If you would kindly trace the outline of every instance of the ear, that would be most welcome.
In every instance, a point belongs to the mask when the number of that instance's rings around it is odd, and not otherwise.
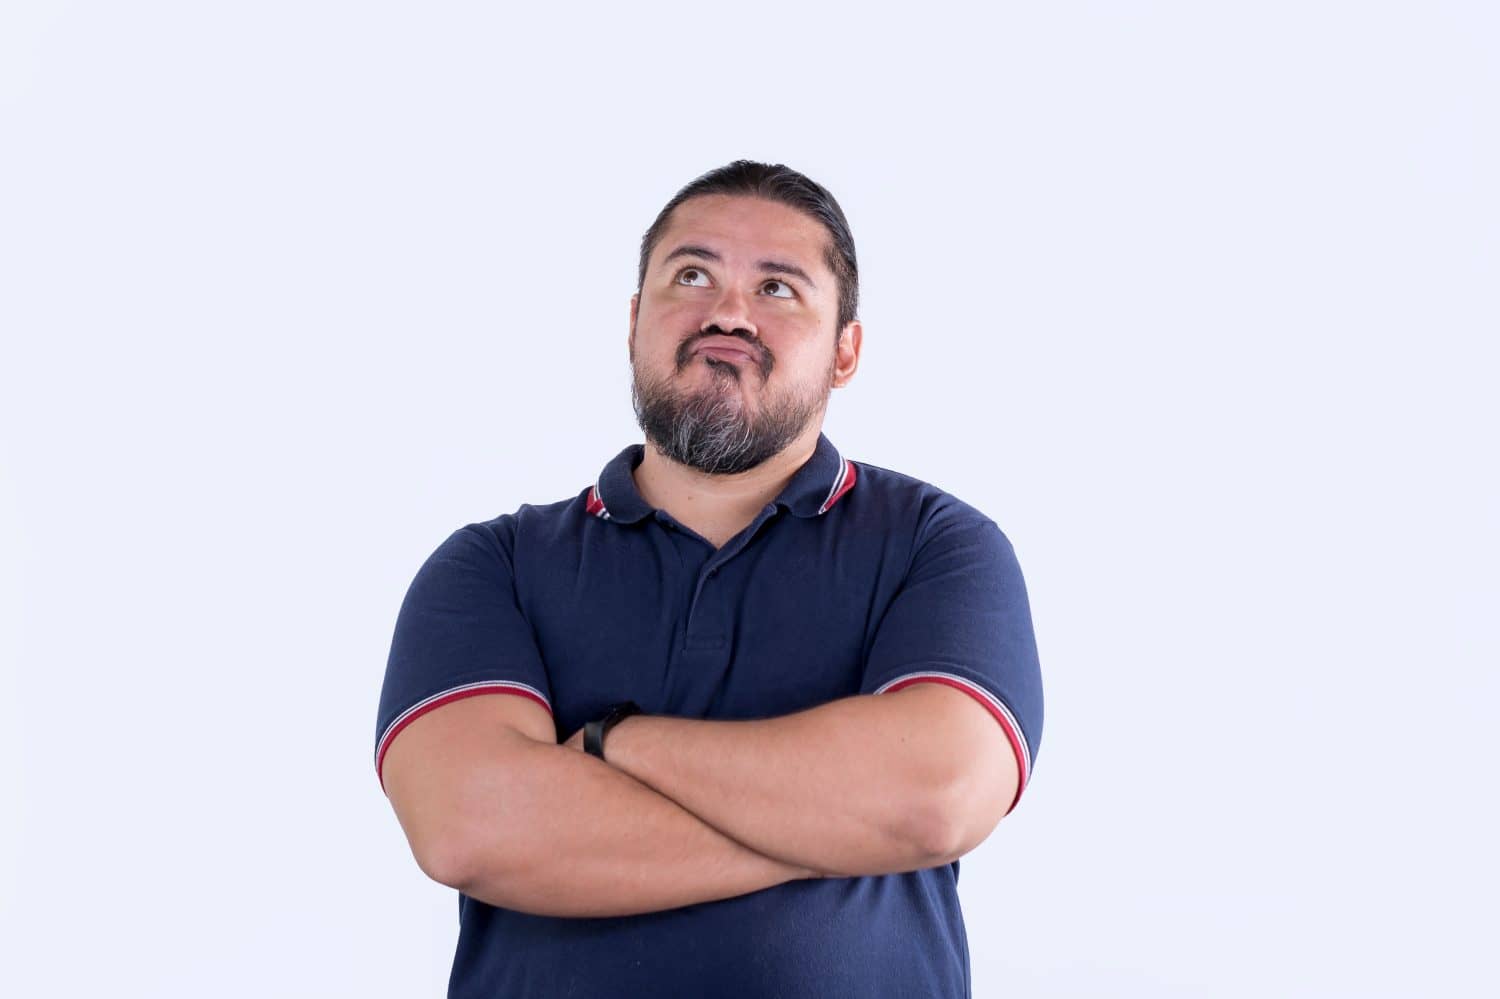
[[[630,353],[633,359],[636,323],[638,311],[639,299],[639,291],[631,296],[630,301],[630,309],[629,332],[627,340]]]
[[[857,368],[862,344],[862,324],[857,319],[847,323],[841,332],[836,348],[833,387],[843,387],[851,380]]]

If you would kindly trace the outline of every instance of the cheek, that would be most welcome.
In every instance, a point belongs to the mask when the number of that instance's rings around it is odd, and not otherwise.
[[[643,353],[649,357],[672,359],[685,339],[709,321],[697,310],[679,305],[657,305],[648,310],[642,310],[637,317],[637,354]]]
[[[638,324],[649,323],[655,328],[681,331],[684,323],[702,322],[703,309],[694,303],[669,296],[661,297],[653,297],[649,302],[643,302],[638,311]]]
[[[778,361],[791,370],[804,370],[831,355],[832,351],[831,345],[827,345],[818,337],[802,328],[784,331],[786,335],[777,335],[782,331],[769,330],[765,341],[776,356]]]

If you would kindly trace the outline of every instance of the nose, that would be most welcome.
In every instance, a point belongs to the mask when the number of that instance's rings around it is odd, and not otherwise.
[[[716,297],[702,327],[703,331],[713,330],[722,334],[746,336],[752,339],[757,338],[757,331],[750,313],[748,300],[744,292],[736,285],[730,284]]]

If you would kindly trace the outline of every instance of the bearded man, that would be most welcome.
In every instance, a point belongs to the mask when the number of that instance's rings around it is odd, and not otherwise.
[[[577,495],[454,529],[420,567],[399,610],[374,733],[376,773],[423,872],[459,893],[460,924],[449,996],[968,997],[971,985],[967,939],[956,890],[960,858],[985,839],[1026,789],[1042,731],[1042,687],[1027,592],[1011,543],[991,518],[955,496],[913,477],[844,456],[821,430],[831,392],[854,378],[862,343],[855,244],[843,212],[827,189],[784,166],[740,160],[698,177],[664,207],[643,238],[628,335],[633,407],[646,440],[623,447]]]

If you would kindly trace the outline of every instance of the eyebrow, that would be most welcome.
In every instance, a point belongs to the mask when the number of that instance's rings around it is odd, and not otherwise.
[[[762,272],[780,272],[796,277],[814,289],[818,287],[805,270],[795,265],[781,261],[761,260],[756,263]],[[663,258],[663,265],[676,258],[686,256],[696,256],[716,262],[722,262],[722,257],[714,251],[702,246],[688,244],[677,247]]]

